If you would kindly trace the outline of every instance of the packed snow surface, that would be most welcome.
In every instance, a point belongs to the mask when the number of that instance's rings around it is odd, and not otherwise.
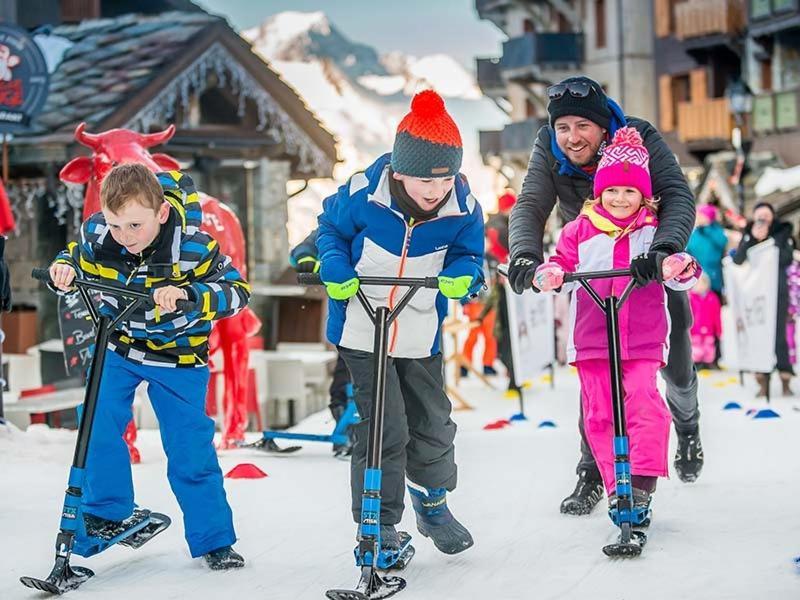
[[[413,534],[417,554],[403,574],[409,586],[395,597],[402,600],[461,599],[634,599],[788,599],[800,597],[800,575],[791,560],[800,553],[800,451],[800,401],[776,397],[771,405],[782,418],[754,420],[746,409],[764,406],[753,401],[754,385],[749,379],[743,389],[734,374],[715,372],[701,378],[702,435],[707,464],[698,482],[684,485],[675,477],[659,482],[648,543],[640,559],[611,561],[600,550],[615,537],[602,504],[588,518],[559,515],[559,503],[575,484],[574,469],[578,453],[576,375],[568,368],[556,370],[554,390],[542,378],[526,394],[528,421],[490,432],[482,426],[518,411],[517,402],[503,397],[503,379],[493,391],[474,379],[464,381],[460,391],[475,410],[456,412],[459,486],[449,497],[453,512],[474,534],[475,546],[462,554],[446,557],[416,531],[410,500],[401,527]],[[270,476],[259,480],[226,480],[226,490],[233,509],[239,541],[235,548],[247,558],[247,567],[234,573],[209,572],[201,560],[191,560],[184,542],[179,508],[166,483],[166,466],[157,431],[139,432],[143,463],[133,468],[138,503],[173,516],[173,526],[138,552],[115,547],[92,559],[73,557],[73,564],[91,567],[97,575],[67,597],[77,599],[215,599],[220,598],[323,599],[326,588],[354,587],[358,576],[353,561],[355,527],[349,513],[349,465],[331,457],[329,445],[308,443],[296,455],[278,456],[243,450],[220,452],[223,472],[242,462],[255,463]],[[4,481],[0,498],[0,521],[5,557],[0,568],[0,599],[42,599],[42,594],[25,588],[17,580],[22,575],[46,577],[53,565],[53,546],[76,433],[34,426],[25,433],[0,427],[0,468]],[[322,433],[333,428],[328,415],[320,412],[301,423],[297,430]],[[536,427],[545,418],[557,422],[555,429]],[[723,411],[728,401],[738,401],[744,409]]]

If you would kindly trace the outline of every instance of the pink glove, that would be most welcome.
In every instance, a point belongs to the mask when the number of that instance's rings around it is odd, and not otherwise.
[[[699,267],[694,258],[686,252],[680,252],[666,257],[662,263],[662,280],[665,281],[675,279],[679,282],[687,281],[693,277],[700,274],[698,272]]]
[[[558,265],[551,263],[545,263],[537,268],[533,281],[533,285],[541,291],[559,290],[563,285],[564,279],[564,272]]]

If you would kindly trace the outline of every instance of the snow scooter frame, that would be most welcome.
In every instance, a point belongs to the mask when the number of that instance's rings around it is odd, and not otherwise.
[[[438,289],[437,277],[415,278],[375,277],[359,277],[360,285],[401,286],[409,288],[394,308],[383,306],[373,307],[360,286],[356,297],[375,326],[374,349],[374,370],[371,412],[367,445],[367,461],[365,472],[358,545],[355,550],[356,564],[361,570],[360,578],[355,590],[333,589],[326,591],[326,597],[330,600],[372,600],[390,597],[405,588],[406,582],[403,578],[392,576],[380,577],[378,569],[402,568],[413,555],[413,547],[409,545],[410,536],[400,536],[405,544],[400,550],[389,553],[380,550],[381,479],[382,475],[381,463],[384,409],[386,386],[386,372],[388,360],[388,331],[391,324],[421,288]],[[298,283],[305,285],[318,285],[323,284],[318,274],[303,273],[298,275]]]
[[[21,577],[20,581],[25,586],[55,595],[60,595],[78,587],[94,575],[93,571],[87,568],[70,566],[70,557],[73,553],[85,557],[97,554],[118,543],[136,549],[170,524],[170,519],[166,515],[138,510],[122,524],[131,523],[128,527],[108,538],[87,535],[81,504],[82,490],[85,480],[85,468],[104,362],[111,332],[136,309],[147,302],[153,302],[149,294],[84,279],[76,278],[73,282],[86,305],[96,328],[96,342],[85,392],[82,417],[80,421],[75,450],[63,506],[59,532],[56,539],[55,565],[45,580],[29,577]],[[100,314],[91,299],[90,290],[97,290],[118,295],[132,300],[115,319]],[[32,272],[33,278],[46,283],[51,282],[48,269],[37,269]],[[194,310],[194,302],[179,299],[178,308],[182,311]],[[146,531],[150,534],[145,540],[138,540],[132,536]]]
[[[635,280],[631,279],[619,297],[612,294],[602,299],[588,281],[594,279],[632,276],[631,268],[564,274],[564,283],[575,282],[581,285],[595,303],[604,313],[606,318],[614,427],[615,483],[617,501],[616,518],[612,518],[621,531],[617,542],[603,547],[603,552],[609,557],[631,557],[640,555],[647,538],[645,533],[632,528],[641,525],[647,519],[649,510],[642,511],[634,508],[633,501],[629,452],[629,442],[626,425],[619,330],[619,309],[628,298],[635,286]]]
[[[300,450],[303,446],[291,446],[283,448],[277,445],[274,440],[281,439],[330,443],[334,446],[345,446],[351,442],[347,432],[349,427],[358,422],[359,418],[356,405],[354,401],[352,383],[348,383],[346,387],[347,403],[346,408],[331,434],[312,434],[270,430],[262,431],[262,438],[253,443],[241,446],[245,448],[253,448],[270,453],[279,453],[284,454],[293,453]]]

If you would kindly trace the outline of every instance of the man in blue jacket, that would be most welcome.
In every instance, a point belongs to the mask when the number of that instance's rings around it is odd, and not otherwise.
[[[337,346],[352,375],[361,422],[356,425],[351,467],[352,509],[354,520],[359,522],[371,404],[374,337],[373,323],[359,302],[347,302],[358,292],[361,276],[406,277],[439,277],[439,290],[421,289],[390,327],[383,440],[380,533],[382,549],[395,549],[401,546],[395,525],[401,521],[406,476],[420,533],[431,538],[439,550],[452,555],[473,545],[471,534],[449,513],[445,493],[455,489],[457,477],[454,449],[455,424],[451,419],[451,404],[444,390],[440,327],[447,310],[448,298],[459,299],[476,292],[483,285],[483,219],[480,205],[471,194],[465,177],[459,173],[463,144],[458,130],[437,93],[426,90],[413,98],[410,112],[399,124],[392,153],[379,157],[365,172],[355,174],[337,193],[324,201],[317,240],[321,263],[320,274],[330,297],[327,336]],[[402,294],[397,288],[370,286],[364,290],[373,305],[394,306]]]

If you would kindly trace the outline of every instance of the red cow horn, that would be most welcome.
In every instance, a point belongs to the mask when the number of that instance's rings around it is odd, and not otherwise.
[[[141,134],[139,138],[141,145],[145,148],[156,146],[169,140],[175,134],[175,126],[171,123],[164,131],[147,134]]]
[[[101,142],[101,136],[96,134],[91,134],[85,131],[86,123],[82,122],[76,127],[75,134],[75,138],[79,143],[92,149],[97,150]]]

